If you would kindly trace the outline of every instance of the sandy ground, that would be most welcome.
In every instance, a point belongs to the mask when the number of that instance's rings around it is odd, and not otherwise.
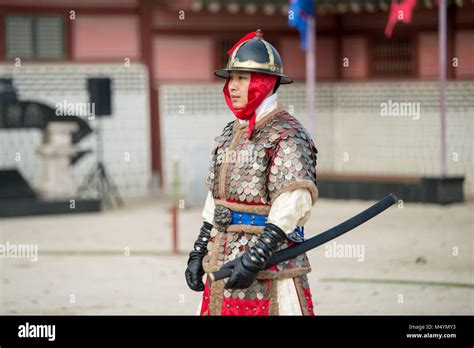
[[[171,217],[168,203],[162,199],[130,199],[125,207],[96,214],[83,214],[0,219],[0,244],[32,244],[38,246],[38,258],[36,262],[26,258],[0,257],[0,314],[42,314],[194,314],[201,295],[188,289],[184,280],[184,273],[187,256],[201,225],[200,207],[179,210],[179,237],[180,255],[171,255]],[[337,245],[331,244],[332,249],[323,247],[308,253],[314,270],[309,276],[317,314],[474,314],[474,237],[474,202],[445,207],[430,205],[405,203],[402,208],[395,206],[357,229],[337,239]],[[320,199],[313,208],[312,216],[305,229],[307,237],[320,233],[368,207],[373,201],[344,201]],[[329,252],[346,247],[345,257],[330,257]],[[348,248],[356,248],[363,253],[356,255],[349,253]]]

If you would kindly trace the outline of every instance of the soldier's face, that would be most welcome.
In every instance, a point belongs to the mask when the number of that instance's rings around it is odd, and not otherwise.
[[[234,71],[229,73],[229,79],[228,88],[231,99],[232,104],[234,109],[241,109],[247,104],[248,100],[248,90],[250,82],[251,76],[251,72]]]

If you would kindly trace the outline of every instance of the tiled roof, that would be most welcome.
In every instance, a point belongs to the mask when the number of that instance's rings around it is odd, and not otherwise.
[[[287,15],[288,11],[288,0],[275,0],[271,1],[259,0],[190,0],[192,10],[196,12],[203,11],[213,13],[220,13],[225,12],[233,14],[243,13],[252,14],[259,12],[270,16],[277,14]],[[384,12],[390,9],[391,0],[314,0],[316,10],[319,15],[330,14],[342,14],[350,12],[356,13],[365,12]],[[430,9],[436,8],[436,0],[419,0],[416,7],[424,7]],[[448,3],[461,7],[470,3],[474,3],[474,0],[448,0]]]

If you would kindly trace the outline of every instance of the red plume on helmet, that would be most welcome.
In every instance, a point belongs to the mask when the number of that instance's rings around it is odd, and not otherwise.
[[[253,38],[257,35],[257,31],[251,32],[247,34],[243,37],[228,51],[228,55],[231,56],[235,49],[242,43]],[[262,34],[263,36],[263,33]]]

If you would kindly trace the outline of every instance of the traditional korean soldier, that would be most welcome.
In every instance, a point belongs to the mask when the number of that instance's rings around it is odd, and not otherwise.
[[[305,254],[267,268],[265,263],[274,252],[302,242],[304,238],[304,225],[309,219],[312,207],[317,200],[316,171],[317,150],[309,133],[297,119],[286,111],[278,102],[277,90],[281,84],[289,84],[294,81],[283,73],[283,66],[279,53],[270,43],[263,39],[263,33],[258,30],[244,36],[229,52],[229,59],[226,67],[215,72],[217,76],[227,79],[223,91],[227,105],[237,118],[225,126],[220,136],[216,137],[206,182],[209,192],[202,214],[203,222],[199,235],[190,254],[185,275],[189,287],[196,291],[204,291],[198,311],[199,315],[314,315],[312,298],[306,275],[312,270]],[[204,285],[202,278],[205,273],[210,274],[223,267],[232,267],[231,277],[213,282],[208,275]]]

